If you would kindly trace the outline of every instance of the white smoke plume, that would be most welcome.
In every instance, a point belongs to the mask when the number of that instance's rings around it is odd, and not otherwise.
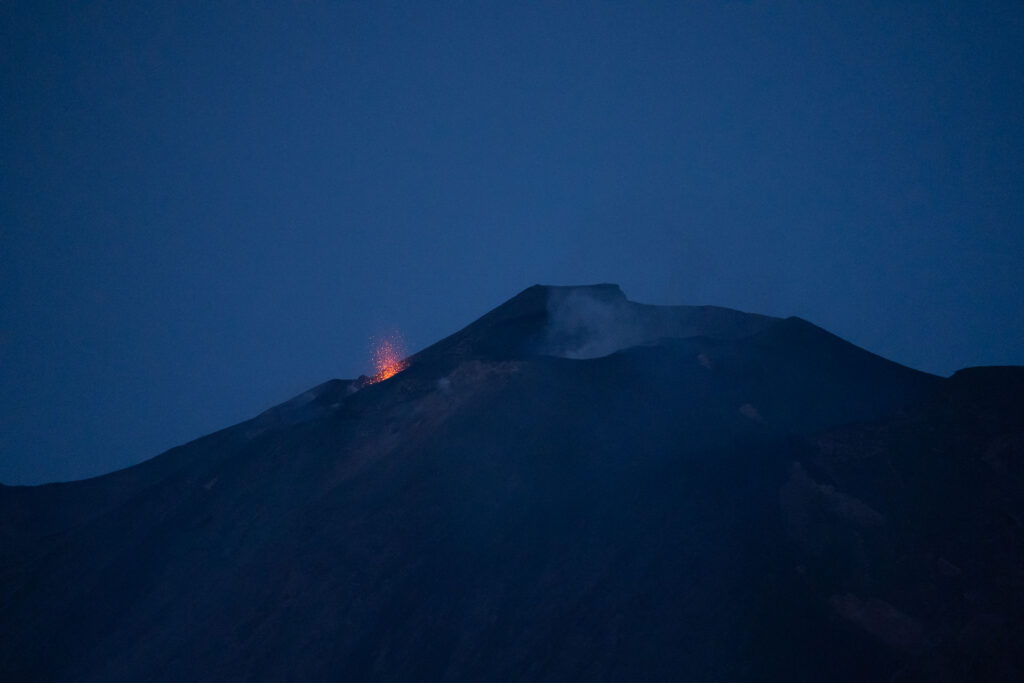
[[[616,290],[616,296],[599,295],[583,288],[568,288],[563,290],[555,289],[550,293],[548,301],[548,323],[542,345],[544,353],[563,357],[580,359],[593,358],[608,355],[622,349],[649,341],[635,307]]]
[[[613,285],[597,285],[584,287],[550,287],[547,304],[547,324],[539,346],[540,353],[576,359],[585,359],[605,356],[626,348],[660,343],[664,340],[703,336],[715,339],[736,339],[758,332],[777,319],[714,306],[656,306],[630,302],[618,287]],[[705,359],[700,362],[710,368],[710,360]]]

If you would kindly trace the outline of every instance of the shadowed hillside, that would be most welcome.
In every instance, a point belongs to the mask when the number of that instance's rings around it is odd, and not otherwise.
[[[646,680],[713,681],[1014,680],[1024,671],[1016,651],[1022,635],[1023,375],[1019,368],[972,369],[943,380],[882,359],[798,318],[779,319],[713,307],[654,307],[629,302],[615,285],[570,288],[531,287],[462,330],[413,356],[406,370],[381,383],[332,380],[253,419],[170,451],[136,467],[82,482],[0,489],[0,669],[10,681],[351,680]]]

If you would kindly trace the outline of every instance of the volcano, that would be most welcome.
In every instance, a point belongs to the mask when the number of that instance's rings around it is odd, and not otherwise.
[[[117,472],[85,481],[0,489],[0,681],[901,681],[1024,680],[1024,367],[972,368],[942,379],[887,361],[799,318],[776,318],[715,307],[651,306],[630,302],[617,286],[531,287],[460,331],[404,360],[400,371],[381,381],[331,380],[256,417]]]

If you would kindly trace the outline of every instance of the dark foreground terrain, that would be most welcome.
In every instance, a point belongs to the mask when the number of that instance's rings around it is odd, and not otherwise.
[[[576,288],[532,287],[466,328],[412,357],[408,369],[381,383],[333,380],[253,419],[169,451],[141,465],[90,480],[33,487],[0,487],[0,680],[5,681],[859,681],[1020,681],[1024,672],[1024,368],[974,368],[942,380],[886,361],[797,318],[779,319],[708,307],[653,307],[630,303],[614,285]]]

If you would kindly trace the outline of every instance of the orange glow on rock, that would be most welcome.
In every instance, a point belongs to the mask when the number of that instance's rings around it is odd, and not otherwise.
[[[408,366],[408,362],[403,359],[403,345],[398,334],[376,340],[373,352],[373,361],[375,373],[369,380],[369,384],[376,383],[387,379],[402,371]]]

